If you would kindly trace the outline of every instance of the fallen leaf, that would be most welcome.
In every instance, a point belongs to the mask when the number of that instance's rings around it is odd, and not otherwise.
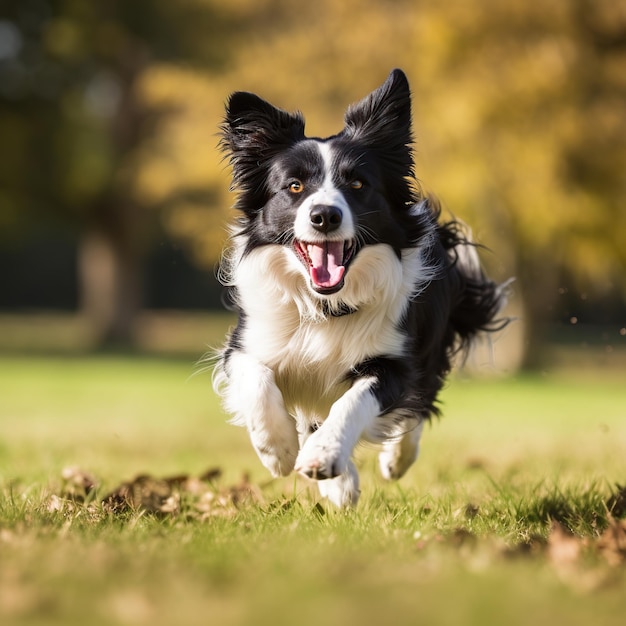
[[[153,513],[169,513],[173,512],[171,503],[169,499],[172,495],[172,485],[165,480],[155,478],[149,475],[140,475],[129,482],[124,482],[104,498],[102,503],[105,510],[109,512],[116,513],[132,510],[142,510]]]
[[[247,502],[258,502],[262,501],[261,493],[258,487],[251,483],[248,475],[244,474],[240,483],[230,488],[229,493],[231,499],[234,505],[237,506]]]
[[[502,553],[507,557],[521,557],[536,556],[542,554],[546,551],[547,541],[544,537],[539,534],[531,534],[527,538],[512,546],[504,546],[502,549]]]
[[[579,559],[581,551],[582,544],[581,540],[577,537],[568,529],[559,522],[553,522],[549,533],[547,552],[549,560],[557,567],[568,567],[572,565]]]
[[[484,458],[473,457],[466,460],[466,466],[468,470],[484,470],[487,468],[488,464]]]
[[[199,478],[201,481],[210,482],[214,482],[222,476],[222,471],[219,467],[214,467],[209,469],[200,475]]]
[[[262,494],[259,487],[250,482],[249,476],[244,475],[240,483],[226,488],[218,488],[215,482],[221,475],[220,468],[211,468],[196,478],[185,474],[159,478],[148,475],[140,475],[132,480],[121,484],[103,499],[102,506],[105,512],[117,514],[127,511],[145,511],[159,515],[175,515],[181,513],[181,501],[184,496],[187,507],[184,513],[191,519],[204,519],[215,516],[233,516],[242,505],[263,502]]]
[[[598,539],[596,545],[598,550],[610,565],[616,566],[626,562],[626,520],[619,520],[609,517],[609,525],[602,535]]]
[[[626,486],[622,486],[618,484],[616,487],[616,492],[609,497],[606,503],[607,509],[613,518],[621,518],[626,517]]]
[[[480,513],[480,506],[472,503],[468,503],[465,507],[464,511],[464,515],[466,519],[473,519]]]
[[[48,499],[46,505],[46,510],[50,513],[61,513],[70,514],[74,512],[79,505],[72,500],[57,496],[56,494],[52,494]]]
[[[97,486],[97,480],[89,473],[76,466],[69,466],[62,470],[61,475],[63,481],[62,493],[63,497],[71,499],[76,501],[83,502],[87,497]]]
[[[477,541],[476,535],[469,531],[463,528],[456,528],[450,536],[451,543],[454,547],[459,548],[469,545],[470,546],[474,546]]]

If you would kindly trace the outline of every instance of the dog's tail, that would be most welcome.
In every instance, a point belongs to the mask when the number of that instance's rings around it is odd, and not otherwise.
[[[479,246],[472,241],[470,228],[456,220],[439,225],[439,238],[447,252],[451,263],[450,270],[454,275],[457,288],[450,319],[451,324],[458,338],[458,349],[466,353],[474,338],[481,332],[494,332],[502,329],[510,322],[509,318],[500,315],[507,302],[508,290],[511,280],[499,284],[488,278],[483,269],[478,254]]]

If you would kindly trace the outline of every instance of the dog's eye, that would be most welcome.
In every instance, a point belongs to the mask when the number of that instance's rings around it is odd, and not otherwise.
[[[361,190],[363,186],[363,182],[360,180],[356,179],[350,182],[350,187],[355,190]]]
[[[299,180],[293,180],[288,186],[289,193],[298,194],[305,190],[304,189],[304,184]]]

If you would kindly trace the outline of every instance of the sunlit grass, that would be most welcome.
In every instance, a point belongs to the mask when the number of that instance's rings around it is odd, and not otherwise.
[[[617,483],[626,483],[626,389],[617,375],[592,380],[556,373],[499,380],[452,379],[443,396],[444,417],[426,429],[421,459],[399,484],[385,484],[377,475],[375,450],[366,446],[357,454],[364,488],[357,511],[337,511],[318,501],[314,487],[295,477],[271,481],[251,450],[245,431],[228,425],[211,390],[209,373],[196,375],[193,361],[111,357],[0,358],[0,620],[4,624],[84,624],[87,616],[89,624],[266,624],[371,623],[392,619],[394,624],[528,624],[533,622],[621,624],[626,607],[624,566],[610,567],[594,552],[563,570],[544,549],[552,521],[558,521],[584,541],[595,542],[608,523],[607,501]],[[143,473],[159,476],[200,473],[215,465],[225,472],[214,488],[224,494],[248,472],[260,498],[201,517],[193,497],[183,498],[177,515],[153,515],[137,510],[115,515],[104,511],[98,502],[121,482]],[[99,485],[86,504],[64,501],[52,507],[51,498],[62,491],[61,473],[66,466],[77,466],[94,475]]]

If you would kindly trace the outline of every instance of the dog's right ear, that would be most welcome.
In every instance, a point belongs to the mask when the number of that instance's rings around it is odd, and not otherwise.
[[[233,171],[233,184],[244,191],[254,189],[254,183],[260,181],[266,172],[272,157],[300,140],[304,138],[304,119],[300,113],[291,114],[272,105],[254,94],[246,92],[235,92],[230,97],[226,107],[226,116],[221,128],[221,137],[220,146],[229,156]]]

